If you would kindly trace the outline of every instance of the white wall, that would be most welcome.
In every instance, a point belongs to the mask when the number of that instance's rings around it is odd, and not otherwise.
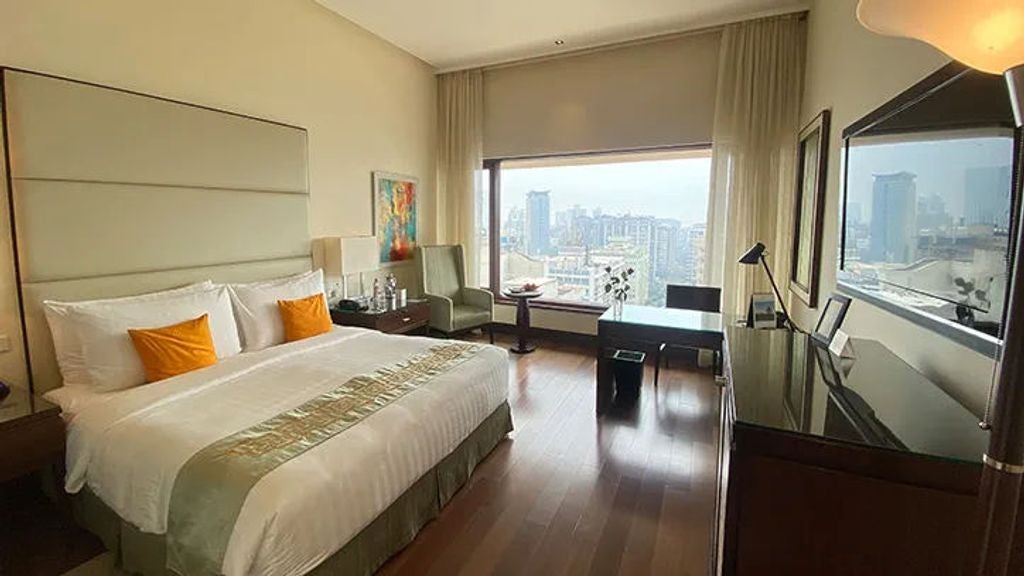
[[[175,0],[171,2],[141,2],[137,0],[0,0],[0,65],[36,70],[294,124],[308,128],[312,236],[370,234],[370,171],[385,170],[419,176],[421,185],[419,208],[421,242],[433,242],[435,89],[432,67],[309,0]],[[18,353],[0,354],[0,379],[25,382],[23,361]],[[20,340],[16,312],[0,294],[0,331]],[[410,265],[395,269],[403,285],[413,287],[414,272]],[[13,288],[9,271],[0,278],[0,293]],[[0,224],[0,237],[9,236],[6,217]]]
[[[599,151],[670,145],[705,144],[711,140],[720,37],[720,31],[709,31],[685,36],[658,40],[508,66],[485,71],[484,86],[484,155],[491,158]]]
[[[822,302],[836,286],[840,204],[841,138],[842,129],[947,63],[948,59],[936,50],[916,41],[878,36],[861,27],[855,17],[856,0],[815,0],[809,14],[807,72],[801,120],[807,123],[824,108],[832,108],[832,118],[821,273]],[[992,360],[952,341],[864,302],[855,300],[843,328],[854,335],[877,340],[942,386],[962,403],[977,414],[982,414],[994,367]],[[813,327],[820,310],[810,310],[798,298],[790,298],[790,308],[797,322],[804,328]]]

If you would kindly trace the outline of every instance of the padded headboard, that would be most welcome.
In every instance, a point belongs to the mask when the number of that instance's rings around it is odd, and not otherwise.
[[[38,393],[60,386],[61,380],[41,302],[46,299],[81,300],[128,295],[173,287],[208,278],[218,281],[249,281],[311,269],[308,207],[307,136],[305,129],[129,92],[22,71],[3,70],[13,223],[25,342],[33,388]]]

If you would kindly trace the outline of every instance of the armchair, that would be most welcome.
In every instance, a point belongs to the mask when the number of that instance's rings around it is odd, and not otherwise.
[[[493,344],[493,332],[492,328],[494,301],[493,294],[488,290],[466,286],[464,253],[461,245],[417,246],[415,254],[423,297],[429,301],[431,314],[429,327],[448,336],[478,328],[487,330]]]

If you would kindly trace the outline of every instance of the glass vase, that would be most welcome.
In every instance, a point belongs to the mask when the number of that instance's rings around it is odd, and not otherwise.
[[[613,317],[617,320],[621,320],[623,314],[624,300],[618,299],[613,299],[612,307],[613,309]]]

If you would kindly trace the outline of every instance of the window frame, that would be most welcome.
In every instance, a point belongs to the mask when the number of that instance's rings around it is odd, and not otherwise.
[[[558,153],[509,157],[485,158],[482,163],[482,170],[488,171],[489,192],[488,196],[489,206],[488,224],[490,228],[488,236],[488,250],[490,257],[488,276],[490,290],[494,295],[496,304],[515,306],[516,301],[501,294],[501,171],[503,162],[586,157],[612,156],[618,154],[635,154],[665,152],[704,151],[711,152],[712,146],[710,142],[690,145],[675,145],[622,149],[576,153]],[[605,305],[538,298],[532,301],[530,305],[533,309],[560,311],[596,315],[602,315],[609,307]]]

